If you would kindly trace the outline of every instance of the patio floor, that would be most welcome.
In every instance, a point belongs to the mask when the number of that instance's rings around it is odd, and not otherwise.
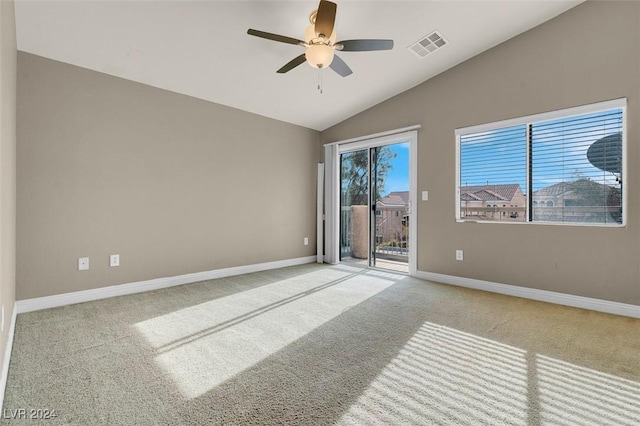
[[[409,273],[409,266],[407,262],[402,262],[390,260],[380,259],[376,259],[376,263],[375,268],[383,269],[407,274]],[[359,266],[364,268],[368,267],[368,259],[360,259],[348,257],[349,258],[345,258],[340,262],[355,266]]]

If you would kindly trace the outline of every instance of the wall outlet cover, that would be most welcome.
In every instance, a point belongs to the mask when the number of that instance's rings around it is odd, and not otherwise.
[[[88,270],[89,268],[89,258],[87,257],[82,257],[78,259],[78,269],[79,271]]]

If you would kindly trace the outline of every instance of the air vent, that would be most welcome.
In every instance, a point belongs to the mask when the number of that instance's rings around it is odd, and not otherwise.
[[[448,43],[440,33],[435,31],[430,34],[422,38],[413,44],[408,48],[421,58],[425,57],[446,45]]]

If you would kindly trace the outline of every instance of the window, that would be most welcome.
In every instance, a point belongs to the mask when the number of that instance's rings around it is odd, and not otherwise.
[[[623,178],[626,99],[612,101],[474,127],[456,130],[457,150],[457,186],[458,190],[456,214],[458,220],[513,222],[565,223],[603,225],[621,225],[623,221]]]

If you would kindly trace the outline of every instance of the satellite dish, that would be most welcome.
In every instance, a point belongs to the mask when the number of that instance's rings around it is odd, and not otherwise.
[[[606,136],[597,140],[588,148],[587,157],[590,163],[595,167],[601,170],[619,174],[622,170],[622,133],[614,133]]]

